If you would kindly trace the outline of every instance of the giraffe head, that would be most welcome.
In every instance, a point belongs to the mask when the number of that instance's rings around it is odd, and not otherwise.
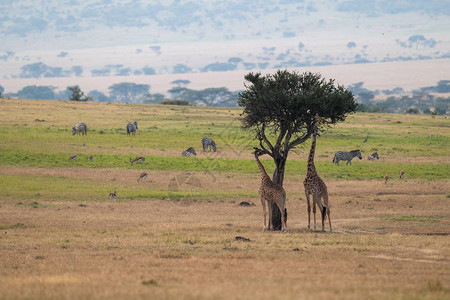
[[[253,154],[258,157],[264,154],[265,153],[261,150],[255,147],[254,148],[254,152],[251,152],[251,154]]]

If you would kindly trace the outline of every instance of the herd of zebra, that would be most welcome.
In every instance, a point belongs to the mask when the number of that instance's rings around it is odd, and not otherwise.
[[[216,152],[216,144],[211,138],[204,136],[201,140],[203,151],[212,151]],[[78,123],[72,127],[72,135],[78,134],[87,135],[88,128],[86,123]],[[126,126],[127,135],[131,135],[135,136],[138,125],[137,120],[133,123],[127,123]],[[195,150],[192,146],[180,154],[184,157],[190,157],[196,154]],[[130,158],[130,163],[132,164],[138,162],[145,163],[145,156],[139,156],[133,159]],[[138,178],[137,183],[144,179],[146,182],[148,176],[146,172],[142,172]],[[116,201],[117,197],[116,191],[112,192],[109,196],[110,201]],[[77,160],[77,154],[69,156],[68,160]],[[89,155],[89,161],[93,163],[94,155]]]
[[[73,127],[72,128],[72,135],[78,134],[87,135],[87,131],[88,129],[86,123],[78,123]],[[138,130],[138,124],[136,120],[134,123],[127,123],[126,126],[127,135],[135,135],[137,128]]]
[[[353,150],[349,152],[347,152],[339,151],[335,153],[335,155],[333,159],[333,163],[339,165],[339,161],[347,161],[346,165],[347,164],[351,164],[351,160],[355,157],[357,157],[360,159],[362,159],[361,151],[359,150]],[[379,159],[379,156],[377,152],[373,153],[367,157],[368,160],[372,160]],[[384,178],[385,184],[386,186],[388,182],[390,178],[390,176],[389,175],[385,175]],[[399,178],[401,179],[405,176],[405,172],[404,170],[400,170],[400,174]]]
[[[362,160],[362,155],[360,150],[353,150],[349,152],[337,151],[335,154],[333,159],[333,163],[339,165],[339,161],[347,161],[346,165],[347,164],[351,164],[351,160],[355,157],[357,157]],[[367,160],[372,160],[379,159],[379,156],[377,152],[375,152],[368,156]]]
[[[214,141],[210,138],[205,136],[201,138],[201,141],[203,149],[204,152],[208,150],[209,151],[213,150],[212,151],[216,152],[216,145]],[[195,149],[192,147],[191,147],[186,150],[182,152],[182,156],[189,157],[193,155],[196,155]]]
[[[337,151],[334,156],[332,162],[338,166],[340,161],[346,161],[346,165],[351,164],[352,158],[358,157],[361,161],[362,155],[360,150],[353,150],[348,152],[341,151]],[[216,144],[211,138],[204,136],[201,140],[203,151],[212,151],[216,152]],[[72,135],[78,134],[87,135],[87,131],[88,129],[86,123],[77,123],[72,129]],[[127,135],[131,135],[135,136],[138,125],[137,120],[133,123],[126,123],[126,129]],[[189,147],[189,148],[182,152],[181,156],[185,157],[189,157],[197,155],[193,147]],[[145,163],[145,156],[140,156],[133,159],[129,158],[131,164],[138,162]],[[379,159],[379,155],[376,151],[367,157],[368,160],[372,160]],[[142,180],[147,180],[147,173],[143,171],[140,175],[137,180],[138,182]],[[117,196],[116,192],[112,193],[111,192],[109,197],[111,201],[116,200]],[[71,155],[68,160],[77,160],[77,155]],[[403,178],[405,174],[405,170],[400,170],[400,178]],[[384,178],[386,185],[390,177],[387,174]],[[89,161],[92,162],[94,157],[91,154],[89,157]]]

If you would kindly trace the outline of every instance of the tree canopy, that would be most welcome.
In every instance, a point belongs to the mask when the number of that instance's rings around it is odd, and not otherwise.
[[[273,157],[279,156],[286,157],[289,150],[307,140],[312,132],[316,114],[324,121],[319,124],[319,130],[341,121],[344,121],[347,115],[355,111],[357,107],[352,92],[340,85],[335,85],[334,79],[327,81],[318,74],[308,72],[301,74],[293,72],[279,70],[275,74],[263,76],[259,73],[249,73],[244,77],[250,84],[245,84],[246,90],[238,94],[238,105],[244,108],[242,122],[243,128],[255,130],[256,137],[260,142],[261,150]],[[267,130],[269,134],[278,136],[274,145],[267,137]]]
[[[76,101],[87,101],[92,100],[92,98],[88,96],[84,95],[84,91],[83,93],[78,85],[70,87],[67,87],[67,94],[69,94],[69,100]]]
[[[118,83],[113,85],[109,87],[110,93],[110,98],[120,102],[127,102],[136,103],[143,99],[145,95],[149,93],[150,85],[144,84],[139,84],[123,82],[124,83]]]
[[[316,127],[321,131],[339,122],[344,121],[347,115],[355,111],[357,106],[351,91],[340,85],[335,84],[334,80],[325,80],[321,75],[308,72],[301,74],[294,71],[278,70],[275,74],[261,75],[261,73],[250,73],[245,76],[246,82],[244,91],[238,94],[238,105],[244,108],[242,115],[242,127],[254,131],[255,137],[259,142],[259,146],[263,153],[270,155],[273,159],[276,167],[272,179],[275,183],[283,185],[285,166],[289,151],[309,138]],[[274,228],[281,227],[280,211],[273,205],[272,212]]]

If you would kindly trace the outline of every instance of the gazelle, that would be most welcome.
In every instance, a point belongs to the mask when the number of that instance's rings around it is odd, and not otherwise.
[[[142,172],[137,180],[138,183],[140,180],[145,180],[146,182],[147,178],[147,174],[148,173],[144,172],[143,173]]]
[[[114,192],[109,194],[109,197],[110,201],[116,201],[117,195],[116,191],[115,190]]]
[[[139,162],[144,163],[145,161],[145,157],[141,156],[139,157],[134,158],[136,159],[131,159],[130,157],[130,163],[132,164],[136,162]]]

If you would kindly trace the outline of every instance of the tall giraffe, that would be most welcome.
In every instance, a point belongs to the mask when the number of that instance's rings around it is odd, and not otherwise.
[[[330,210],[328,200],[328,196],[327,187],[323,180],[319,176],[316,170],[314,163],[314,157],[316,145],[317,127],[315,127],[313,131],[312,138],[312,142],[310,151],[308,159],[307,173],[306,177],[303,183],[307,200],[308,220],[308,230],[310,230],[310,214],[311,212],[310,195],[312,195],[313,199],[314,229],[316,230],[316,204],[318,205],[322,215],[322,231],[325,231],[324,222],[327,214],[330,226],[330,233],[332,230],[330,215]],[[322,198],[323,200],[323,205],[322,202]]]
[[[260,161],[258,157],[265,153],[260,150],[254,147],[255,151],[251,153],[254,154],[260,173],[261,177],[261,184],[259,190],[261,201],[263,207],[264,217],[264,226],[263,230],[266,231],[266,204],[267,202],[269,213],[269,221],[268,227],[269,231],[271,230],[272,214],[271,209],[270,202],[274,202],[278,207],[282,215],[281,217],[282,223],[282,230],[287,232],[288,230],[286,223],[286,212],[285,208],[286,200],[286,195],[285,191],[283,187],[273,182],[267,174],[264,167]]]

